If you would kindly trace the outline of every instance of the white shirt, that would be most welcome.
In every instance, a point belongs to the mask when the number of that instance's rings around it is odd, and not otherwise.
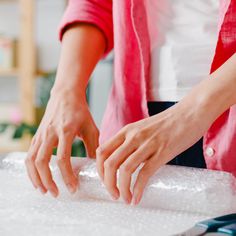
[[[148,4],[147,11],[147,15],[155,14],[155,21],[149,19],[149,24],[156,27],[157,34],[151,54],[151,79],[149,82],[147,94],[149,101],[178,101],[184,97],[191,89],[208,75],[213,57],[217,41],[218,30],[217,28],[219,8],[219,0],[147,0]]]

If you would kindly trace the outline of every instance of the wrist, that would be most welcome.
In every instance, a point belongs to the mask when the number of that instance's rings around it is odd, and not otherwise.
[[[81,90],[82,91],[86,91],[86,90],[90,76],[91,75],[84,72],[87,70],[83,70],[83,67],[78,64],[80,63],[76,61],[73,65],[74,66],[62,64],[64,65],[59,65],[54,85],[59,88],[67,87],[70,89],[76,88]]]
[[[216,96],[216,92],[212,84],[213,79],[205,79],[192,90],[186,97],[176,104],[176,109],[178,112],[180,117],[187,123],[194,123],[198,128],[201,133],[203,133],[208,129],[218,116],[224,113],[223,102],[219,102]]]
[[[224,111],[225,111],[231,106],[233,102],[232,95],[228,90],[227,86],[224,84],[217,78],[211,78],[209,77],[203,81],[196,87],[194,88],[190,94],[186,98],[186,100],[191,101],[192,101],[192,104],[195,108],[198,117],[200,117],[202,121],[203,119],[208,121],[210,126]]]
[[[61,70],[61,68],[58,69],[56,77],[55,82],[51,91],[51,94],[58,93],[58,92],[67,94],[70,93],[78,95],[78,97],[85,98],[86,96],[86,91],[88,82],[88,78],[80,72],[81,71],[76,68],[79,67],[75,65],[74,67],[67,70]],[[65,71],[69,71],[67,73],[63,72]]]
[[[58,96],[62,98],[63,100],[66,97],[74,97],[74,98],[79,100],[83,102],[86,102],[86,89],[82,89],[82,88],[78,86],[74,86],[59,84],[55,83],[51,90],[50,95],[50,97],[58,97]]]

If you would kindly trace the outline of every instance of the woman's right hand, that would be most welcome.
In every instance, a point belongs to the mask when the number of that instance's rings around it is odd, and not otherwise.
[[[94,68],[104,53],[106,46],[106,41],[103,33],[96,26],[84,23],[75,23],[67,27],[63,35],[61,54],[57,73],[57,77],[43,118],[29,149],[26,164],[28,174],[35,188],[39,188],[42,193],[50,192],[55,198],[58,194],[58,189],[56,184],[53,179],[49,166],[50,159],[53,152],[54,147],[57,147],[57,162],[61,172],[64,181],[69,191],[73,193],[76,191],[78,184],[77,178],[73,172],[70,160],[72,143],[76,136],[80,137],[83,141],[87,151],[87,155],[94,158],[98,144],[99,133],[90,113],[87,103],[85,93],[88,81]]]
[[[74,138],[78,136],[82,139],[86,147],[88,156],[95,157],[95,151],[98,145],[99,132],[92,118],[84,95],[79,94],[75,88],[69,91],[67,90],[63,91],[63,89],[59,91],[53,90],[47,106],[46,111],[38,130],[33,139],[30,147],[26,161],[26,165],[29,176],[35,188],[39,188],[42,193],[46,193],[48,190],[55,198],[58,194],[58,189],[56,184],[53,179],[49,166],[50,159],[54,148],[57,147],[57,163],[65,183],[68,189],[71,193],[75,192],[77,188],[78,182],[77,178],[73,172],[70,160],[71,154],[71,149]]]

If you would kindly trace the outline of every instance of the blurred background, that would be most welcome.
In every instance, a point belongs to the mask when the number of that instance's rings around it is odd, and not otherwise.
[[[60,44],[58,38],[58,26],[66,6],[66,0],[0,0],[0,154],[16,151],[27,151],[31,138],[36,131],[39,123],[43,115],[55,77],[60,51]],[[100,126],[112,80],[113,70],[112,65],[113,63],[112,54],[106,59],[101,61],[94,71],[88,90],[88,98],[90,107],[96,123],[98,127]],[[72,155],[77,156],[81,156],[85,155],[83,146],[80,140],[75,140],[72,150]]]

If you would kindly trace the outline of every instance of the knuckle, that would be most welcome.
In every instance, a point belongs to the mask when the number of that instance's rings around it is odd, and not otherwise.
[[[46,163],[44,159],[36,159],[35,161],[35,165],[37,169],[40,169],[44,167],[45,163]]]
[[[141,141],[143,138],[143,133],[139,131],[136,131],[133,137],[134,140],[137,141]]]
[[[158,147],[157,149],[159,154],[162,153],[162,154],[166,152],[166,151],[170,149],[170,145],[168,140],[165,139],[167,138],[162,137],[158,137],[154,140],[156,141],[153,141],[153,145],[156,147]]]
[[[99,131],[96,127],[93,132],[94,137],[99,137]]]
[[[136,130],[132,132],[132,134],[131,132],[127,138],[128,139],[130,144],[136,144],[142,141],[144,137],[142,133],[143,132],[137,131]]]
[[[148,167],[146,168],[141,170],[139,174],[141,176],[139,177],[145,180],[148,180],[152,174],[152,171],[150,167]]]
[[[99,134],[99,130],[96,125],[92,123],[90,126],[90,132],[94,134]]]
[[[37,148],[41,143],[42,141],[39,135],[35,135],[31,140],[28,152],[28,155],[33,155],[37,149]]]
[[[34,164],[35,160],[34,157],[35,156],[29,153],[25,160],[26,161],[24,161],[26,166],[30,166],[30,165]]]
[[[119,133],[124,134],[126,134],[128,131],[128,125],[124,126],[119,132]]]
[[[25,164],[26,166],[30,166],[33,162],[33,161],[31,157],[27,157],[25,160]]]
[[[53,136],[51,135],[55,134],[55,130],[53,125],[51,124],[49,124],[45,129],[45,131],[44,136],[48,137],[49,136]]]
[[[123,164],[119,167],[121,168],[119,169],[121,174],[123,175],[124,174],[129,174],[131,172],[131,168],[129,164]]]
[[[168,136],[164,136],[159,133],[158,133],[154,135],[153,139],[154,139],[156,143],[161,144],[167,143],[168,141]]]
[[[62,133],[67,134],[67,133],[71,133],[74,127],[74,123],[70,121],[67,121],[63,123],[61,127],[61,129]]]
[[[64,155],[60,156],[57,160],[57,164],[60,166],[61,165],[65,165],[67,161],[67,159],[66,155]]]
[[[150,141],[149,139],[148,146],[152,149],[157,147],[157,142],[158,144],[157,140],[153,139],[151,139]]]
[[[114,169],[116,166],[116,162],[112,160],[106,160],[104,163],[104,168],[109,170],[110,169]]]
[[[102,159],[103,159],[103,158],[105,155],[105,149],[102,147],[98,147],[96,150],[96,154],[97,158]]]
[[[121,133],[124,133],[125,134],[129,132],[133,129],[133,125],[131,124],[129,124],[125,126],[121,129]]]
[[[139,174],[141,178],[146,177],[148,173],[149,169],[147,168],[142,170],[141,170]]]

